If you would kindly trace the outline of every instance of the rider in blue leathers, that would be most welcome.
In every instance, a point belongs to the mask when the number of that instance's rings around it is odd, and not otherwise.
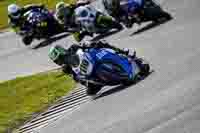
[[[119,21],[124,21],[127,27],[131,27],[132,26],[131,21],[132,21],[129,17],[129,13],[135,15],[135,18],[140,19],[137,16],[141,8],[143,8],[144,0],[120,0],[122,1],[118,0],[103,0],[103,3],[105,8],[108,12],[108,14],[112,16]],[[138,19],[137,21],[139,21]]]
[[[64,72],[68,74],[72,74],[74,80],[88,87],[87,93],[89,94],[87,95],[94,95],[101,89],[102,85],[93,87],[94,84],[90,83],[87,83],[85,78],[83,74],[82,76],[82,70],[81,72],[80,64],[82,57],[83,54],[79,51],[77,50],[82,49],[84,52],[84,49],[93,48],[107,48],[112,49],[117,53],[135,57],[134,56],[136,55],[131,55],[128,50],[122,50],[111,45],[104,41],[97,41],[99,42],[94,42],[84,43],[81,45],[73,44],[75,45],[70,46],[70,48],[66,49],[65,49],[62,47],[57,45],[52,47],[49,51],[49,58],[55,63],[60,66],[62,66]],[[78,53],[80,54],[77,54]]]

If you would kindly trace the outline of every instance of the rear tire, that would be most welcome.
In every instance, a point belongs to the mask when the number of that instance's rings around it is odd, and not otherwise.
[[[150,70],[150,65],[144,60],[140,58],[138,59],[135,60],[135,61],[137,65],[138,65],[141,70],[142,71],[138,74],[141,76],[145,76],[149,74]]]
[[[119,23],[115,21],[113,23],[113,27],[119,30],[119,31],[123,29],[123,26]]]
[[[142,70],[144,75],[148,74],[150,70],[150,68],[149,64],[143,64],[143,70]]]

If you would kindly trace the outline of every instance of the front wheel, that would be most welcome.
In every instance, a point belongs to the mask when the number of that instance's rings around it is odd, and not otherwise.
[[[87,92],[86,90],[87,95],[89,95],[90,96],[95,95],[101,90],[102,86],[89,83],[87,87]]]
[[[119,23],[115,21],[113,21],[113,28],[115,28],[119,30],[122,30],[123,28],[123,26]]]
[[[171,15],[168,13],[164,11],[163,10],[160,14],[159,18],[154,20],[154,22],[161,22],[172,19]]]
[[[33,40],[33,38],[29,36],[26,36],[22,38],[22,41],[26,46],[31,44]]]
[[[160,6],[161,5],[156,4],[154,1],[150,0],[146,2],[144,7],[142,11],[144,16],[144,19],[148,21],[150,20],[151,21],[156,22],[160,22],[164,20],[170,20],[172,18],[170,14],[164,11]]]

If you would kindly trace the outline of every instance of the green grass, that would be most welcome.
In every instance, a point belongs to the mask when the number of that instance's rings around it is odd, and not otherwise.
[[[20,5],[32,4],[39,3],[37,4],[41,3],[45,4],[49,9],[54,9],[57,2],[62,1],[60,0],[0,0],[0,17],[1,15],[0,20],[1,20],[0,23],[0,29],[3,29],[8,27],[8,23],[7,10],[7,6],[12,3],[16,3]],[[75,0],[62,0],[69,3],[71,3]]]
[[[56,71],[41,73],[35,75],[23,77],[18,78],[1,83],[0,84],[0,133],[9,132],[11,131],[22,124],[25,120],[30,119],[34,113],[36,113],[40,112],[46,108],[50,104],[51,104],[57,99],[62,96],[66,95],[66,93],[70,90],[75,87],[75,84],[72,79],[68,76],[64,75],[61,71],[57,70]]]

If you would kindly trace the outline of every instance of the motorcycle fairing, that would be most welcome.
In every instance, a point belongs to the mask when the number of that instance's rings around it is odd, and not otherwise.
[[[143,6],[144,2],[144,0],[124,0],[120,2],[120,4],[121,8],[129,14],[134,13],[135,13],[135,11]]]
[[[94,77],[96,76],[105,82],[107,82],[110,84],[120,84],[118,83],[123,81],[121,80],[128,80],[134,78],[136,73],[135,72],[137,65],[136,66],[135,62],[130,62],[127,57],[121,56],[117,54],[112,50],[111,49],[107,49],[101,48],[103,49],[99,49],[91,48],[93,49],[89,49],[85,54],[86,59],[87,58],[89,62],[93,64],[94,68],[93,66],[92,74],[90,74]]]

